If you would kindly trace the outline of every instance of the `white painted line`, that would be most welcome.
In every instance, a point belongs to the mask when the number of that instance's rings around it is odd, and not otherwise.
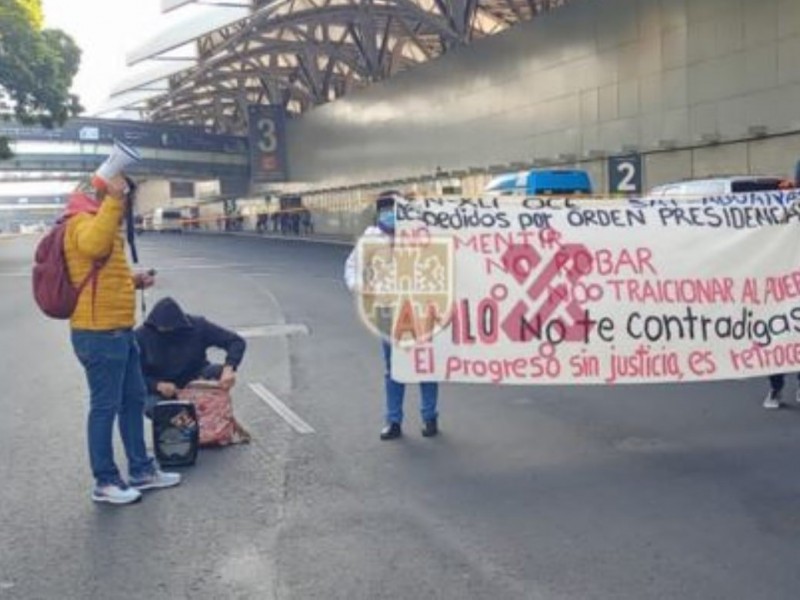
[[[303,324],[273,324],[271,325],[265,325],[241,328],[236,331],[240,336],[246,339],[269,337],[289,336],[298,335],[309,335],[309,329],[307,325]]]
[[[261,278],[276,278],[282,276],[291,271],[276,271],[258,271],[245,273],[250,276]],[[332,282],[341,285],[344,289],[344,283],[342,277],[332,277],[312,275],[304,275],[304,279],[316,281]]]
[[[291,426],[297,433],[304,434],[315,433],[315,430],[307,423],[303,420],[263,385],[259,383],[249,383],[250,389]]]
[[[255,232],[192,232],[193,234],[198,235],[241,237],[248,238],[296,243],[303,243],[329,245],[350,246],[354,246],[354,241],[343,239],[331,238],[293,236],[288,236],[265,234],[259,234]]]
[[[220,263],[206,262],[208,263],[187,264],[173,265],[161,267],[156,265],[158,271],[175,271],[179,272],[185,270],[214,270],[227,269],[250,268],[258,268],[263,266],[259,264],[247,263]]]

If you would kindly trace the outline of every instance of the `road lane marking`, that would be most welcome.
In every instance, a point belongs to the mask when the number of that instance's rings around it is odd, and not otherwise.
[[[261,270],[247,273],[249,276],[261,278],[278,278],[292,273],[292,270],[274,270],[268,271]],[[318,275],[303,275],[304,280],[323,281],[338,284],[344,287],[344,280],[340,277],[334,277]]]
[[[245,232],[215,232],[211,231],[205,232],[191,232],[192,234],[201,236],[205,235],[210,236],[247,238],[263,240],[296,243],[303,243],[323,245],[354,246],[354,241],[349,239],[328,238],[279,235],[261,234],[249,231]]]
[[[175,271],[179,272],[185,270],[210,270],[231,269],[254,268],[260,267],[261,265],[257,263],[215,263],[211,261],[207,262],[192,264],[184,264],[164,266],[160,266],[156,265],[159,271],[171,272]]]
[[[297,433],[304,434],[308,434],[315,433],[315,430],[295,413],[285,404],[263,385],[259,383],[250,383],[249,386],[251,390],[290,425]]]
[[[274,324],[248,327],[237,329],[236,332],[242,337],[246,339],[257,338],[302,335],[309,335],[310,331],[307,325],[300,323],[292,324]]]

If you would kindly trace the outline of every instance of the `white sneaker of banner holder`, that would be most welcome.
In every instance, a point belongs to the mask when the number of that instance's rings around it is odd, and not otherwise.
[[[796,394],[795,398],[797,403],[800,403],[800,389],[798,389],[796,393]]]
[[[771,390],[766,397],[763,403],[763,408],[770,410],[778,409],[782,406],[780,393],[776,393]]]

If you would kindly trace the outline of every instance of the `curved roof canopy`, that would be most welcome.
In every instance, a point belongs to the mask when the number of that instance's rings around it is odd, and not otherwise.
[[[203,2],[216,7],[162,32],[127,56],[129,65],[160,59],[172,61],[172,68],[161,67],[160,76],[142,75],[115,87],[114,96],[136,98],[136,103],[117,99],[116,105],[137,106],[149,120],[204,125],[221,132],[242,133],[246,128],[246,108],[249,103],[280,104],[293,114],[335,99],[352,90],[386,78],[477,39],[503,31],[514,24],[564,4],[569,0],[221,0]],[[171,11],[193,0],[162,0],[162,10]],[[146,101],[136,94],[146,84],[151,91]]]

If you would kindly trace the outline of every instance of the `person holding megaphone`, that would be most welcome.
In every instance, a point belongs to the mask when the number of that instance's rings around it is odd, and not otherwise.
[[[125,242],[120,230],[132,192],[122,170],[140,158],[135,150],[118,143],[109,159],[99,168],[92,179],[95,194],[76,192],[71,196],[64,216],[67,220],[63,251],[72,285],[80,290],[77,305],[70,319],[73,349],[85,371],[90,394],[87,434],[90,463],[95,482],[92,497],[93,501],[127,505],[140,499],[142,490],[169,487],[180,484],[180,474],[162,472],[146,451],[143,409],[147,391],[140,364],[140,357],[133,330],[135,323],[135,290],[152,286],[155,278],[150,274],[133,274],[125,254]],[[129,467],[129,478],[126,483],[115,463],[112,440],[115,420],[118,425]]]

